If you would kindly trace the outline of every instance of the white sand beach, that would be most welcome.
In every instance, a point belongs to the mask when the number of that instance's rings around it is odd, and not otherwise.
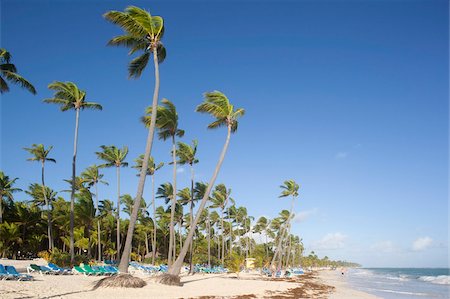
[[[20,281],[0,281],[0,298],[8,299],[19,298],[131,298],[319,298],[358,298],[369,299],[378,297],[351,289],[337,271],[319,271],[317,275],[305,275],[295,279],[280,279],[270,280],[260,276],[256,273],[241,273],[238,280],[235,274],[197,274],[193,276],[183,276],[181,281],[185,284],[181,287],[175,287],[157,284],[152,277],[140,276],[148,283],[145,287],[137,289],[117,288],[105,288],[93,289],[94,284],[102,277],[88,277],[81,275],[45,275],[33,274],[35,280],[30,282]],[[1,260],[3,265],[13,265],[23,272],[30,263],[45,264],[42,260],[32,261],[23,261]]]

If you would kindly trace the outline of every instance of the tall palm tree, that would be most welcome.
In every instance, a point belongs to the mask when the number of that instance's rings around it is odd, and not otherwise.
[[[30,195],[33,199],[32,201],[34,205],[39,206],[45,206],[47,210],[47,237],[49,240],[48,245],[50,251],[53,247],[52,230],[48,228],[50,226],[51,228],[52,222],[48,220],[51,219],[52,210],[51,212],[52,203],[56,200],[57,193],[53,191],[53,190],[46,186],[33,183],[29,186],[29,190],[24,192]]]
[[[159,89],[159,63],[163,62],[166,56],[166,50],[161,41],[164,33],[164,22],[162,17],[158,16],[152,16],[149,12],[134,6],[128,6],[124,12],[116,11],[110,11],[104,14],[105,19],[121,27],[125,33],[110,40],[109,45],[130,47],[129,55],[142,50],[144,53],[131,61],[128,68],[130,77],[139,79],[149,60],[152,53],[155,70],[155,84],[152,105],[152,109],[156,112],[158,103]],[[120,272],[127,273],[130,254],[131,250],[133,233],[138,214],[141,199],[143,194],[148,160],[151,155],[152,146],[157,113],[153,113],[151,119],[146,143],[146,147],[135,200],[125,243],[124,250],[119,266]]]
[[[15,84],[20,85],[21,87],[26,89],[33,94],[36,94],[36,91],[33,85],[28,81],[17,73],[17,69],[15,65],[10,62],[12,57],[10,53],[5,48],[0,48],[0,93],[9,92],[9,87],[6,81]]]
[[[221,212],[220,218],[221,234],[222,245],[221,260],[222,266],[224,263],[225,248],[224,227],[224,211],[227,205],[229,197],[231,193],[231,189],[227,189],[225,185],[224,184],[220,184],[215,187],[212,198],[213,205],[211,206],[214,208],[220,208]]]
[[[6,198],[12,201],[14,200],[13,192],[23,191],[22,190],[18,188],[14,188],[13,186],[18,178],[10,179],[9,176],[5,175],[3,171],[0,171],[0,223],[4,222],[3,221],[3,199]]]
[[[156,216],[155,193],[155,182],[154,178],[155,172],[164,166],[163,161],[156,165],[153,157],[149,157],[147,165],[147,170],[146,175],[151,176],[152,194],[153,217],[152,222],[153,220],[153,229],[152,252],[152,264],[155,265],[156,249],[156,235],[157,231]],[[142,153],[136,160],[135,158],[136,165],[132,166],[140,171],[141,171],[143,164],[144,155]]]
[[[244,115],[245,110],[241,108],[235,109],[224,94],[218,91],[205,93],[204,102],[197,106],[196,111],[202,113],[208,113],[217,119],[209,124],[208,128],[213,129],[223,126],[227,126],[227,137],[216,167],[201,202],[195,218],[182,249],[177,259],[168,272],[167,283],[172,283],[175,279],[175,282],[179,281],[179,274],[185,257],[193,237],[194,232],[200,217],[201,213],[205,206],[210,195],[211,189],[215,182],[226,154],[232,132],[235,133],[238,127],[238,118]]]
[[[282,244],[284,237],[284,232],[288,233],[288,229],[291,220],[294,214],[292,213],[294,207],[295,199],[298,195],[299,185],[293,180],[287,180],[279,187],[283,190],[279,198],[285,197],[292,196],[291,207],[289,213],[289,217],[284,224],[284,228],[280,232],[281,234],[278,240],[278,244],[274,255],[271,264],[272,268],[276,260],[277,256],[279,256],[279,268],[281,265],[282,248]]]
[[[41,163],[41,179],[44,198],[47,211],[47,223],[48,227],[47,231],[48,237],[48,249],[51,250],[54,246],[52,230],[51,209],[49,202],[46,197],[46,192],[44,192],[45,186],[44,172],[45,166],[45,162],[47,161],[51,162],[56,163],[56,160],[48,157],[49,154],[53,147],[53,145],[46,149],[43,144],[33,144],[31,148],[23,148],[33,156],[27,159],[29,161],[36,161]]]
[[[80,111],[86,109],[102,110],[102,105],[95,103],[86,101],[86,92],[79,89],[73,82],[64,82],[56,81],[48,85],[48,88],[55,91],[54,97],[44,100],[45,103],[51,103],[59,105],[61,111],[75,110],[76,114],[74,140],[72,166],[72,182],[71,195],[70,218],[70,247],[71,263],[74,263],[74,209],[75,187],[76,165],[79,120]]]
[[[97,218],[97,234],[98,256],[98,262],[101,262],[102,258],[101,249],[101,235],[100,214],[99,207],[98,186],[98,182],[103,184],[108,185],[108,183],[102,179],[104,175],[99,173],[99,167],[94,164],[86,169],[81,175],[82,179],[87,183],[89,187],[93,186],[95,190],[96,205],[95,206],[95,215]]]
[[[190,203],[190,218],[189,223],[192,224],[193,220],[194,195],[194,181],[195,177],[194,172],[194,165],[200,161],[196,157],[198,143],[197,139],[192,141],[192,146],[182,142],[178,142],[178,148],[176,152],[178,159],[177,163],[181,165],[188,164],[190,165],[191,174]],[[189,250],[190,254],[189,258],[190,268],[190,273],[193,273],[193,243],[192,241]]]
[[[116,247],[117,253],[117,259],[120,260],[120,251],[121,247],[120,240],[120,167],[128,167],[128,162],[124,162],[128,153],[128,147],[124,146],[121,150],[114,145],[108,146],[103,145],[99,147],[103,150],[95,153],[100,160],[107,162],[99,166],[100,168],[108,167],[116,167],[117,187],[117,211],[116,215],[117,225]]]
[[[174,226],[174,220],[176,200],[176,177],[177,171],[176,148],[176,137],[184,137],[184,130],[178,129],[178,114],[175,105],[167,99],[161,101],[162,105],[157,107],[156,127],[158,128],[158,137],[164,141],[170,138],[172,141],[172,152],[173,174],[173,194],[171,208],[170,238],[168,260],[169,267],[172,263],[172,255],[175,260],[174,251],[172,244],[175,237]],[[153,109],[150,106],[147,110],[147,114],[151,116],[145,116],[141,119],[147,127],[151,124],[151,117]]]

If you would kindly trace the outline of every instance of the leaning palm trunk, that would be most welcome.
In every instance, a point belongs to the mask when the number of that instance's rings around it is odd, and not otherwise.
[[[155,71],[155,85],[153,97],[151,119],[146,145],[146,148],[140,173],[140,177],[137,190],[137,194],[134,203],[126,238],[124,249],[119,266],[119,271],[122,273],[128,273],[128,265],[130,257],[133,234],[141,202],[144,189],[146,175],[147,173],[148,161],[151,153],[154,134],[156,121],[158,97],[159,93],[159,66],[157,56],[156,46],[153,50],[153,54]]]
[[[232,126],[228,125],[228,130],[226,140],[218,162],[216,166],[215,170],[206,190],[201,202],[195,218],[192,224],[186,239],[179,255],[177,259],[169,269],[168,273],[171,275],[178,276],[180,273],[183,262],[193,238],[194,232],[200,218],[203,210],[207,202],[212,188],[215,182],[225,157],[229,143],[231,134],[231,127]]]
[[[279,261],[280,259],[279,266],[281,266],[281,262],[282,252],[281,246],[283,241],[285,232],[287,232],[287,228],[289,224],[292,217],[292,213],[294,205],[294,200],[295,198],[293,197],[289,214],[289,216],[286,222],[280,230],[280,238],[279,238],[277,247],[271,263],[271,267],[273,267],[278,256],[279,254]]]
[[[207,211],[207,230],[208,230],[207,234],[208,238],[207,237],[208,251],[208,266],[210,269],[211,265],[211,233],[210,222],[209,206],[208,204]]]
[[[173,170],[173,191],[171,203],[170,234],[169,242],[168,263],[169,267],[171,266],[172,262],[172,255],[175,260],[175,256],[176,246],[172,245],[176,242],[174,242],[175,238],[174,223],[175,208],[176,202],[176,168],[176,149],[175,138],[173,134],[172,139],[172,148]]]
[[[194,170],[192,164],[191,165],[191,191],[190,210],[190,229],[192,229],[193,217],[193,211],[194,191]],[[192,273],[193,273],[193,242],[191,242],[189,250],[190,254],[189,259],[190,268],[189,266],[189,274]]]
[[[153,233],[152,252],[152,265],[156,264],[155,263],[156,249],[156,236],[157,232],[156,215],[155,197],[154,190],[154,173],[152,176],[152,196],[153,214],[153,226],[154,224]]]
[[[80,108],[76,108],[76,119],[74,139],[74,146],[72,166],[72,182],[71,191],[70,214],[70,248],[71,264],[74,264],[75,260],[74,261],[75,256],[74,247],[74,206],[75,188],[76,166],[77,144],[78,138],[79,116]]]
[[[44,167],[45,163],[46,162],[42,161],[42,169],[41,173],[42,187],[44,199],[46,205],[47,211],[47,222],[48,226],[47,230],[48,236],[48,249],[52,251],[53,245],[52,231],[51,211],[49,201],[47,197],[45,186],[44,175]]]
[[[118,166],[116,167],[117,181],[117,220],[116,239],[116,244],[117,256],[117,260],[121,259],[120,258],[120,251],[121,247],[120,242],[120,167]]]

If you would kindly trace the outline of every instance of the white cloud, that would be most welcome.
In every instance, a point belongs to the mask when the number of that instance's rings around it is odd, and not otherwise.
[[[324,236],[321,240],[317,241],[312,246],[316,249],[327,250],[331,250],[343,248],[348,237],[345,235],[339,232],[335,233],[330,233]]]
[[[184,173],[185,172],[185,168],[181,167],[178,167],[177,169],[177,173]]]
[[[412,245],[412,249],[415,251],[422,251],[428,248],[432,245],[433,241],[433,239],[427,236],[426,237],[422,237],[415,240]]]
[[[348,152],[338,152],[335,156],[336,159],[344,159],[348,157]]]
[[[313,208],[315,209],[303,211],[296,214],[293,219],[295,223],[299,223],[304,221],[311,216],[317,213],[317,208]]]

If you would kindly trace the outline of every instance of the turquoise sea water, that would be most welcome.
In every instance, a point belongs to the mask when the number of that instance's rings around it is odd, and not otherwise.
[[[352,269],[348,271],[345,278],[351,286],[362,291],[373,294],[386,299],[404,299],[408,298],[412,299],[419,298],[450,298],[450,269],[446,268],[359,268],[357,269]]]

